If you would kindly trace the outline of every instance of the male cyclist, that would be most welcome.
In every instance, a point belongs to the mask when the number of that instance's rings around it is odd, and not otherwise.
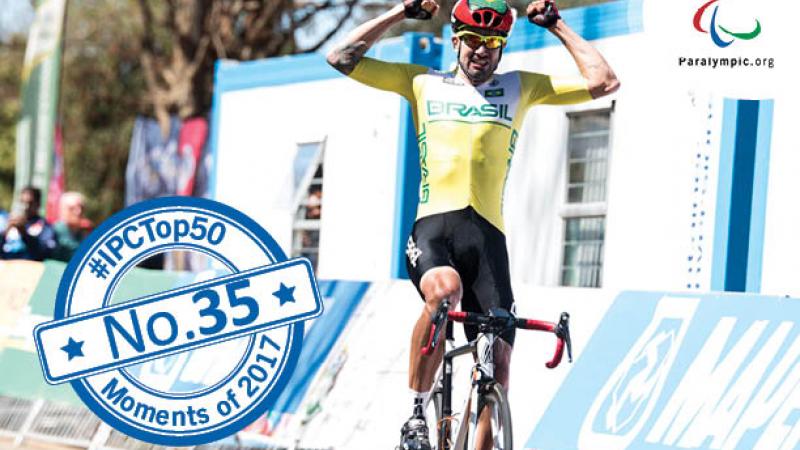
[[[516,13],[502,0],[457,0],[451,13],[452,43],[459,64],[453,72],[439,72],[419,65],[384,62],[364,56],[368,49],[393,25],[407,18],[428,20],[440,9],[436,0],[406,0],[386,13],[361,25],[351,32],[340,46],[328,54],[328,62],[342,73],[369,86],[398,93],[410,102],[418,135],[422,178],[417,219],[407,245],[407,266],[410,277],[426,304],[414,328],[411,341],[409,379],[414,405],[412,416],[401,428],[401,449],[430,449],[422,405],[423,396],[431,387],[444,347],[440,343],[433,358],[422,357],[421,353],[434,313],[445,298],[454,306],[461,302],[462,310],[483,312],[495,307],[512,310],[513,304],[501,207],[506,177],[515,148],[519,128],[528,109],[535,104],[562,104],[583,102],[613,93],[619,86],[616,76],[599,52],[562,22],[552,0],[535,0],[527,6],[527,14],[533,23],[546,28],[560,40],[572,56],[582,76],[558,77],[520,71],[495,74]],[[494,355],[496,379],[507,389],[509,364],[514,335],[513,329],[496,340]],[[477,438],[481,448],[491,448],[490,437],[482,425]],[[473,339],[477,330],[466,327],[467,338]]]

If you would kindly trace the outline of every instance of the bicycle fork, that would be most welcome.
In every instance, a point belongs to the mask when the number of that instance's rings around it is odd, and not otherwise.
[[[467,441],[467,448],[472,449],[476,448],[477,440],[477,431],[480,423],[481,407],[481,391],[487,380],[494,380],[494,365],[493,350],[495,338],[494,334],[490,333],[486,333],[476,342],[475,349],[477,359],[472,372],[472,387],[470,391],[470,396],[468,410],[469,416],[464,419],[468,423],[461,428],[466,436],[459,436],[458,442]],[[467,425],[471,423],[472,427]],[[472,432],[468,432],[471,428]]]
[[[469,440],[470,446],[466,448],[474,448],[475,433],[467,434],[469,427],[465,422],[474,421],[474,430],[476,430],[479,417],[479,392],[484,380],[492,380],[494,373],[493,352],[494,334],[488,333],[475,343],[470,343],[448,351],[444,354],[442,371],[442,402],[441,407],[442,417],[441,424],[438,424],[438,450],[448,450],[464,448],[465,440]],[[471,353],[476,356],[477,360],[473,368],[472,377],[472,387],[470,394],[469,406],[462,417],[462,421],[454,446],[452,440],[452,390],[453,362],[454,358]]]
[[[441,423],[438,432],[438,441],[437,450],[450,450],[461,447],[453,446],[452,437],[452,423],[453,419],[452,402],[452,392],[453,362],[454,358],[474,352],[474,345],[466,344],[445,352],[443,360],[442,386]]]
[[[437,450],[451,450],[450,440],[452,429],[452,391],[453,359],[456,355],[453,354],[454,351],[464,349],[462,348],[452,350],[445,353],[443,361],[442,389],[441,422],[438,426],[438,439]]]

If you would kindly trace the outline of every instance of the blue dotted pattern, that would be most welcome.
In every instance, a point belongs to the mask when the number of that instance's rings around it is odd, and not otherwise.
[[[700,290],[703,286],[703,272],[706,245],[705,226],[708,213],[706,202],[709,182],[709,172],[711,160],[712,138],[711,124],[713,117],[713,103],[709,100],[705,106],[705,124],[702,131],[695,144],[694,167],[695,168],[692,182],[693,190],[691,200],[692,204],[690,221],[691,225],[690,239],[691,243],[690,250],[687,256],[688,274],[686,288],[690,290]],[[698,101],[695,97],[693,104]]]

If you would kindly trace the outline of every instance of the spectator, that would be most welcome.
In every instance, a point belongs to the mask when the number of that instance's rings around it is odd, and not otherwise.
[[[53,229],[39,213],[41,202],[41,190],[28,185],[22,189],[15,209],[10,216],[6,225],[0,233],[0,259],[23,259],[41,261],[50,257],[57,244],[56,238]]]
[[[84,196],[78,192],[67,192],[61,195],[59,203],[59,221],[54,224],[53,228],[58,241],[58,244],[53,254],[53,258],[61,261],[68,262],[80,244],[88,235],[91,231],[92,227],[92,222],[83,215],[84,209]]]
[[[306,200],[306,219],[313,219],[318,220],[321,218],[322,196],[322,191],[320,187],[310,187],[308,196]]]

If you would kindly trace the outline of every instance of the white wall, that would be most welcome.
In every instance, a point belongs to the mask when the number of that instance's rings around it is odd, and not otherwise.
[[[800,92],[787,92],[787,97],[776,100],[774,106],[774,116],[769,168],[768,199],[767,204],[761,292],[766,294],[800,296],[800,284],[798,280],[797,261],[800,256],[800,196],[800,140],[798,140],[797,105],[800,101]]]
[[[634,34],[591,42],[609,61],[622,83],[622,88],[615,95],[579,105],[535,107],[528,113],[507,184],[505,210],[513,279],[553,287],[559,283],[563,236],[563,211],[566,193],[568,112],[608,108],[615,101],[611,125],[610,156],[603,286],[614,288],[683,290],[689,281],[707,288],[709,270],[701,271],[701,277],[689,276],[687,257],[693,249],[691,240],[702,227],[706,244],[704,261],[710,262],[714,211],[722,101],[705,93],[655,84],[647,64],[639,64],[642,34]],[[538,51],[510,53],[504,57],[502,68],[516,68],[555,75],[575,75],[579,71],[564,47],[550,47]],[[692,228],[692,203],[704,203],[706,220]],[[698,150],[702,150],[704,159],[709,148],[709,171],[696,168]],[[699,140],[704,142],[706,129],[712,130],[712,145],[699,148]],[[695,176],[701,179],[700,191],[693,193]],[[710,119],[706,117],[709,101],[714,116]]]
[[[243,211],[265,227],[287,253],[291,248],[293,205],[292,167],[298,143],[328,139],[325,150],[324,195],[321,227],[319,275],[323,278],[373,280],[389,278],[391,235],[393,226],[400,97],[365,87],[342,76],[334,79],[226,92],[222,95],[219,131],[216,199]]]
[[[690,281],[693,289],[709,290],[713,242],[722,109],[722,100],[697,92],[670,90],[648,95],[651,87],[644,76],[631,77],[630,90],[619,101],[614,125],[610,174],[604,277],[604,286],[611,288],[668,290],[686,290]],[[690,255],[700,258],[701,275],[688,272]],[[704,144],[710,138],[711,144]]]

